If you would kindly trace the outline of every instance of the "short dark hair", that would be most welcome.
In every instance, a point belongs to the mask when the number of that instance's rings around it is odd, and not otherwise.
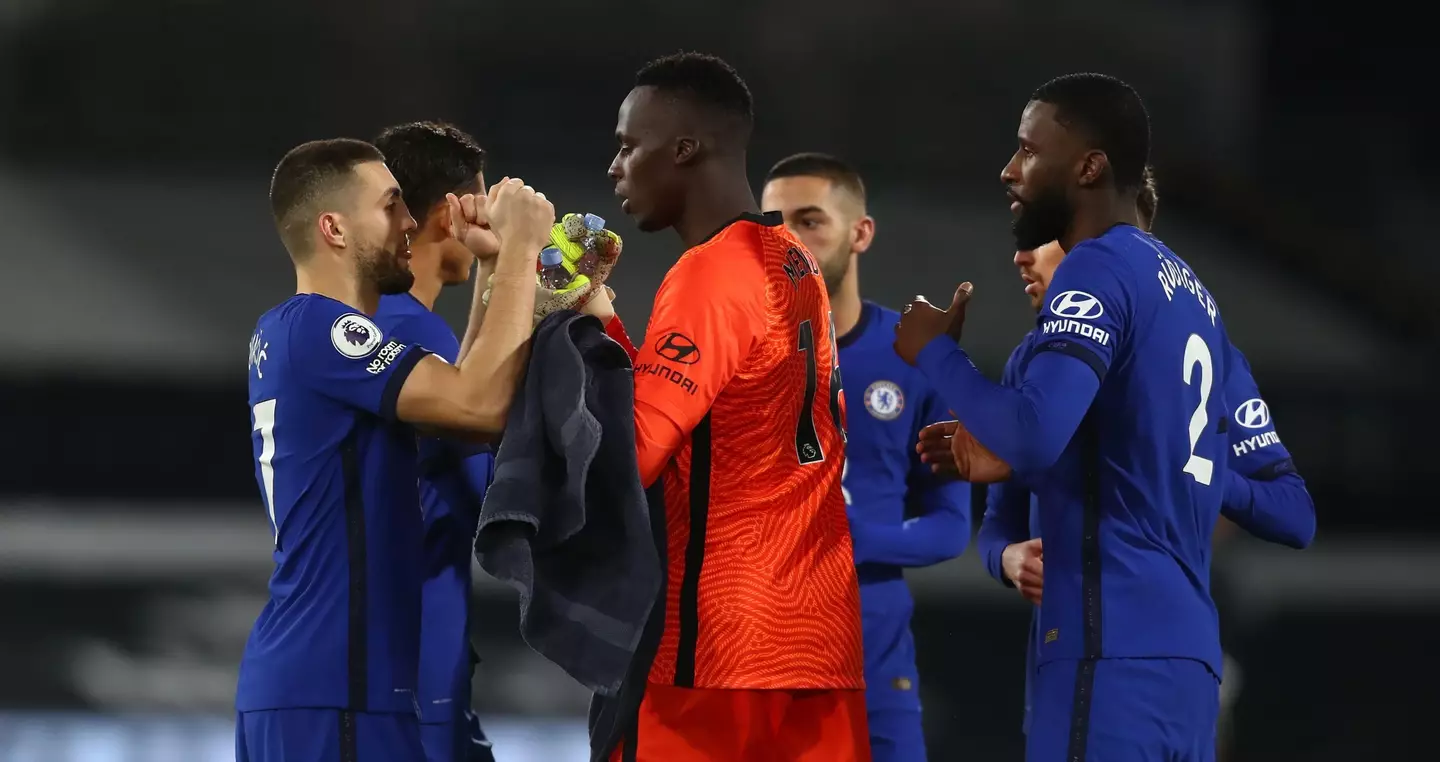
[[[694,52],[679,52],[650,62],[636,73],[635,87],[652,87],[663,92],[687,97],[702,105],[734,118],[739,128],[737,137],[747,138],[753,122],[753,100],[748,86],[732,66],[716,56]]]
[[[790,177],[816,177],[823,178],[855,195],[863,204],[866,199],[866,192],[863,180],[856,169],[846,161],[832,155],[818,152],[801,152],[782,159],[771,168],[765,179],[766,184],[776,179]]]
[[[388,166],[400,185],[403,198],[412,215],[422,221],[450,193],[472,193],[478,190],[477,174],[484,170],[485,153],[472,137],[452,124],[430,121],[419,121],[388,127],[376,138],[375,145],[385,157]]]
[[[1106,152],[1117,188],[1133,189],[1141,185],[1143,169],[1149,159],[1151,133],[1149,115],[1138,93],[1128,84],[1112,76],[1094,73],[1076,73],[1054,78],[1035,91],[1030,100],[1049,103],[1056,107],[1056,119],[1065,127],[1080,131],[1092,146]]]
[[[277,165],[272,176],[269,193],[272,213],[283,244],[294,258],[301,259],[311,254],[309,228],[315,216],[324,210],[319,207],[329,203],[334,193],[344,188],[352,177],[354,167],[363,163],[384,161],[384,157],[376,147],[363,141],[345,138],[305,142],[287,152]]]
[[[1152,164],[1144,166],[1140,192],[1137,199],[1137,208],[1143,225],[1147,231],[1153,227],[1158,205],[1158,192]]]

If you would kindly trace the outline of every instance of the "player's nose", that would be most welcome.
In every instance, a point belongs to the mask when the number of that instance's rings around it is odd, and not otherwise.
[[[1016,266],[1022,268],[1032,266],[1035,262],[1034,252],[1030,250],[1017,250],[1014,255],[1013,261]]]
[[[1019,152],[1017,151],[1002,169],[1000,176],[1000,181],[1009,189],[1019,184],[1020,178],[1018,162]]]
[[[621,164],[621,158],[618,151],[607,169],[607,176],[613,181],[618,181],[623,178],[623,170]]]

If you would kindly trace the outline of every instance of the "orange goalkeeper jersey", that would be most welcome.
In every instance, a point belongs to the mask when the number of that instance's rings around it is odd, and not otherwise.
[[[682,256],[659,287],[647,333],[634,359],[637,444],[642,479],[646,487],[663,478],[668,564],[664,630],[649,674],[649,682],[701,688],[752,689],[864,688],[858,588],[841,484],[844,454],[844,409],[828,296],[813,258],[773,214],[743,216]]]

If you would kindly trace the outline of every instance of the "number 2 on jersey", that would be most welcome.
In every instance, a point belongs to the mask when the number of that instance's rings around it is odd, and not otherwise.
[[[803,404],[797,424],[795,443],[797,457],[801,465],[822,462],[825,458],[816,426],[813,409],[818,387],[818,368],[812,322],[806,319],[799,326],[798,351],[804,354],[806,363],[806,384]],[[845,434],[840,406],[841,380],[832,322],[831,337],[830,410],[833,423],[844,442]]]
[[[252,409],[254,420],[253,431],[259,434],[261,442],[260,454],[257,458],[267,511],[276,534],[276,542],[278,546],[278,527],[276,520],[274,501],[274,471],[272,463],[275,452],[274,432],[276,400],[272,399],[257,403]]]
[[[1199,403],[1189,421],[1189,432],[1190,454],[1183,471],[1191,476],[1201,485],[1210,485],[1213,477],[1213,462],[1194,453],[1200,437],[1209,421],[1206,408],[1213,383],[1213,366],[1211,353],[1205,341],[1197,334],[1191,334],[1187,340],[1183,362],[1183,379],[1187,385],[1192,385],[1193,368],[1199,366]]]

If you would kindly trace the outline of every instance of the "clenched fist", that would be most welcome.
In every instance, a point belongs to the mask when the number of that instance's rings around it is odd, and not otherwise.
[[[449,216],[447,231],[451,237],[459,241],[478,259],[483,261],[493,259],[499,253],[499,242],[496,234],[491,228],[488,207],[488,196],[481,194],[468,194],[458,195],[448,192],[446,199]]]
[[[1009,545],[1002,552],[1002,570],[1006,576],[1026,600],[1036,605],[1041,605],[1043,592],[1043,543],[1039,537],[1028,541]]]
[[[506,178],[491,186],[486,205],[489,225],[503,244],[510,242],[524,244],[521,250],[528,252],[529,259],[533,261],[538,257],[539,251],[548,244],[552,227],[555,222],[554,206],[544,196],[518,178]]]

